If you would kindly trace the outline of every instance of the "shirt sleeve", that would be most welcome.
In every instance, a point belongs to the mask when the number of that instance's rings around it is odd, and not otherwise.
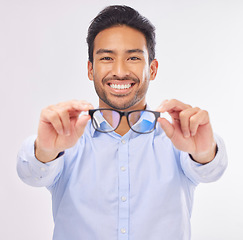
[[[63,155],[52,161],[47,163],[43,163],[36,159],[34,151],[34,143],[37,136],[32,136],[25,140],[18,154],[17,159],[17,172],[22,181],[29,185],[36,187],[49,187],[55,183],[60,176],[64,165],[64,157]]]
[[[182,168],[186,176],[196,185],[200,183],[204,183],[213,182],[219,179],[223,174],[226,169],[228,162],[228,160],[225,145],[223,141],[219,136],[215,134],[214,136],[217,144],[218,150],[214,159],[210,162],[206,164],[201,164],[196,162],[191,159],[188,153],[182,152],[181,151],[180,159]]]

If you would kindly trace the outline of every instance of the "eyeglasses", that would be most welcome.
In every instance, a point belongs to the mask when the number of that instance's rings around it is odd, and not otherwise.
[[[153,111],[147,110],[137,110],[125,112],[123,112],[116,110],[109,109],[103,108],[105,109],[95,109],[89,110],[89,114],[91,117],[92,124],[95,129],[100,132],[106,133],[114,131],[117,129],[120,123],[123,116],[125,116],[127,119],[128,124],[132,131],[142,134],[146,134],[151,132],[156,128],[156,124],[157,120],[160,116],[160,112]]]

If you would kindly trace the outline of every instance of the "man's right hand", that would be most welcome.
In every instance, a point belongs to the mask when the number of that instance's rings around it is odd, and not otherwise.
[[[93,106],[85,101],[80,101],[74,100],[71,101],[60,103],[56,105],[52,105],[42,110],[38,130],[38,136],[35,143],[35,155],[38,160],[45,163],[51,161],[55,159],[59,153],[75,145],[78,140],[82,135],[84,131],[86,125],[91,116],[87,115],[83,115],[79,116],[81,112],[86,111],[93,108]]]

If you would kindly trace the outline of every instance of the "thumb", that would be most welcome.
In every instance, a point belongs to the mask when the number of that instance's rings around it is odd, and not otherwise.
[[[76,128],[77,134],[80,138],[81,137],[87,124],[90,119],[90,116],[88,115],[83,115],[81,116],[80,116],[76,123]]]
[[[164,131],[166,133],[167,137],[171,139],[173,137],[174,133],[174,128],[173,126],[167,119],[163,118],[159,118],[158,121],[159,122],[161,127]]]

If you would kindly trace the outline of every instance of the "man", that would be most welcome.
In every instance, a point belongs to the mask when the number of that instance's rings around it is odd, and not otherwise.
[[[198,108],[194,108],[177,100],[164,100],[156,112],[150,110],[146,103],[146,94],[150,81],[156,78],[158,63],[155,57],[155,37],[153,25],[132,8],[124,6],[111,6],[106,8],[94,19],[89,28],[87,40],[89,49],[88,76],[93,82],[99,98],[99,110],[94,110],[90,103],[75,100],[50,106],[42,110],[40,118],[38,136],[27,139],[18,155],[18,173],[22,180],[30,185],[47,187],[52,194],[55,227],[53,239],[58,240],[96,240],[118,239],[143,240],[190,240],[190,220],[194,190],[198,183],[216,181],[223,173],[227,164],[226,152],[222,140],[213,134],[208,113]],[[160,117],[158,113],[169,112],[172,122]],[[90,114],[80,114],[88,111]]]

